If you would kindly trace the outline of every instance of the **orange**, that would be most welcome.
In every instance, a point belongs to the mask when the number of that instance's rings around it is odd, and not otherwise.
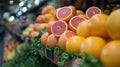
[[[106,45],[103,49],[101,53],[101,60],[104,65],[104,67],[120,67],[120,40],[114,40],[112,41],[111,41],[108,43]]]
[[[94,57],[99,59],[100,57],[101,52],[106,43],[106,41],[100,37],[95,36],[92,36],[88,37],[82,42],[80,50],[81,52],[79,53],[83,54],[83,52],[85,52],[93,56]]]
[[[42,24],[37,23],[33,25],[35,26],[33,27],[34,31],[40,32],[46,25],[46,23],[42,23]]]
[[[86,37],[90,36],[88,29],[88,26],[89,20],[86,20],[80,23],[79,24],[77,27],[77,28],[76,32],[78,36],[81,36]]]
[[[47,43],[49,47],[54,49],[55,48],[57,43],[58,43],[58,38],[53,35],[55,34],[50,34],[47,39]]]
[[[89,21],[90,21],[88,24],[88,29],[91,35],[96,36],[100,36],[106,38],[108,37],[108,34],[106,29],[106,25],[108,17],[108,15],[102,14],[98,14],[94,15]]]
[[[33,31],[30,33],[30,36],[31,40],[34,40],[35,37],[39,35],[39,32]]]
[[[67,40],[66,45],[66,49],[67,51],[71,51],[79,53],[80,52],[80,48],[82,41],[86,38],[79,36],[73,36]]]
[[[49,33],[47,32],[45,32],[41,37],[40,41],[42,45],[46,45],[48,36],[49,36]]]
[[[56,21],[53,21],[49,22],[46,26],[46,30],[49,34],[53,33],[51,32],[51,28],[52,24]]]
[[[76,10],[76,15],[81,15],[85,13],[81,10]]]
[[[49,5],[45,7],[44,7],[41,12],[43,15],[46,14],[54,14],[54,13],[56,9],[54,6],[50,5]]]
[[[38,15],[38,17],[36,19],[37,22],[40,23],[44,23],[44,15]]]
[[[120,9],[113,11],[108,18],[108,20],[106,26],[107,27],[107,31],[109,35],[112,39],[120,39]]]
[[[66,50],[66,45],[65,47],[67,39],[71,37],[76,35],[76,33],[73,33],[75,32],[68,30],[70,31],[65,31],[60,37],[58,41],[58,43],[59,47],[63,50]]]
[[[66,6],[64,7],[63,7],[56,9],[55,15],[58,20],[63,20],[67,22],[71,19],[71,17],[75,16],[76,14],[76,8],[73,6]]]
[[[54,15],[50,14],[45,14],[44,17],[44,22],[47,23],[51,21],[55,21],[56,19]]]

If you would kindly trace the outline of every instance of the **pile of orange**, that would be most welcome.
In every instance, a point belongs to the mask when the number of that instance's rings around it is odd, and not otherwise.
[[[120,55],[120,51],[119,53],[120,47],[120,19],[119,21],[120,14],[120,10],[117,10],[112,13],[111,14],[110,16],[105,14],[102,14],[100,9],[96,7],[89,8],[85,14],[82,10],[78,10],[73,6],[66,6],[58,8],[56,8],[53,6],[46,6],[42,11],[42,15],[39,15],[36,20],[37,20],[38,23],[37,24],[36,23],[34,29],[35,31],[39,31],[40,32],[43,27],[46,27],[47,32],[43,34],[40,40],[40,42],[44,45],[48,44],[49,47],[54,49],[56,46],[56,44],[59,44],[59,47],[63,50],[71,51],[83,54],[83,52],[86,52],[96,58],[101,59],[101,60],[105,67],[120,67],[120,63],[119,65],[120,59],[119,60]],[[58,21],[62,22],[61,21],[65,23],[65,25],[62,25],[62,23],[57,23]],[[63,30],[63,28],[67,28],[64,31]],[[94,12],[94,10],[97,10],[97,12]],[[90,13],[92,13],[93,14],[89,16]],[[47,25],[42,25],[41,24],[45,24]],[[56,25],[56,26],[57,27],[52,27]],[[39,25],[41,25],[41,26],[39,27]],[[38,27],[39,28],[35,28],[36,27]],[[34,34],[36,32],[32,33]],[[63,32],[61,33],[62,30]],[[82,22],[81,20],[82,18]],[[55,29],[53,28],[57,28]],[[89,12],[90,11],[92,12]],[[54,30],[54,33],[53,31]],[[56,34],[58,35],[55,35]]]

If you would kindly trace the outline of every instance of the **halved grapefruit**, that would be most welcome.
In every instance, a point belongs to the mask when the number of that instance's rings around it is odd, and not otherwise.
[[[68,38],[69,38],[76,35],[77,34],[72,31],[68,30],[69,31],[65,31],[60,37],[58,41],[58,43],[59,47],[63,50],[66,50],[66,46],[65,46]]]
[[[83,18],[85,17],[79,16],[75,16],[71,18],[69,22],[69,28],[73,31],[75,32],[77,27],[79,23],[87,19]]]
[[[56,11],[55,15],[57,19],[66,21],[67,23],[70,19],[70,18],[76,15],[76,8],[73,6],[67,6],[59,8],[56,10]]]
[[[102,13],[101,12],[101,10],[97,7],[91,7],[87,9],[86,14],[87,18],[90,19],[93,15],[98,14]]]
[[[52,24],[51,30],[52,34],[53,34],[58,37],[65,32],[68,28],[67,23],[65,21],[59,20],[57,21],[56,22]]]

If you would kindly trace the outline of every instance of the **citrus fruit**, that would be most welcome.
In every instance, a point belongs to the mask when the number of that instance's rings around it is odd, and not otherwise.
[[[53,35],[55,34],[50,34],[47,39],[47,43],[49,47],[54,49],[55,48],[57,43],[58,43],[58,38]]]
[[[115,40],[108,42],[104,48],[103,49],[101,53],[101,60],[105,67],[120,67],[120,51],[119,53],[120,49],[120,40]]]
[[[37,16],[36,20],[38,23],[43,23],[44,21],[44,15],[38,15],[38,18]]]
[[[56,19],[54,15],[50,14],[45,14],[44,17],[44,22],[47,23],[51,21],[55,21]]]
[[[45,23],[40,23],[42,24],[37,23],[33,25],[35,26],[33,27],[34,31],[40,32],[47,24]]]
[[[46,45],[48,36],[49,36],[49,33],[47,32],[45,32],[41,37],[40,41],[42,45]]]
[[[93,56],[94,57],[99,59],[100,57],[101,52],[106,43],[106,41],[100,37],[94,36],[89,36],[91,37],[87,37],[82,43],[81,46],[80,50],[81,49],[80,51],[82,51],[79,53],[83,54],[85,52]]]
[[[67,6],[63,7],[56,9],[55,15],[57,19],[66,21],[67,23],[70,19],[70,18],[74,16],[75,14],[76,16],[76,8],[73,6]]]
[[[81,15],[85,13],[81,10],[76,10],[76,15]]]
[[[85,20],[85,18],[80,16],[75,16],[71,18],[69,22],[69,28],[73,31],[75,32],[77,27],[79,23]]]
[[[53,33],[51,32],[51,28],[52,24],[56,21],[53,21],[49,22],[46,26],[46,30],[49,34]]]
[[[90,35],[88,30],[88,26],[89,20],[86,20],[80,23],[79,24],[77,27],[77,28],[76,32],[78,36],[88,37]]]
[[[66,22],[64,21],[59,20],[57,21],[56,22],[52,24],[51,30],[52,34],[53,34],[58,37],[66,31],[68,27]]]
[[[101,10],[97,7],[91,7],[87,9],[86,14],[87,18],[89,18],[89,19],[93,16],[97,14],[100,14],[101,12]]]
[[[107,31],[109,35],[112,39],[120,39],[120,9],[113,11],[108,18],[108,20],[106,26],[107,27]]]
[[[78,16],[85,18],[86,19],[88,19],[86,15],[84,14],[82,14]]]
[[[76,35],[76,33],[73,33],[75,32],[68,30],[70,31],[65,31],[60,37],[58,41],[58,43],[59,47],[63,50],[66,50],[66,47],[65,47],[67,39],[71,37]]]
[[[33,31],[30,33],[30,37],[32,41],[37,35],[38,37],[39,33],[40,32]]]
[[[100,36],[104,38],[108,38],[108,34],[106,29],[106,25],[108,17],[108,15],[102,14],[98,14],[94,15],[89,21],[90,21],[88,24],[88,28],[90,35],[96,36]]]
[[[44,16],[44,14],[54,14],[54,13],[56,9],[54,6],[50,5],[47,5],[49,6],[45,6],[42,10],[41,12]]]
[[[71,51],[79,53],[80,52],[80,48],[82,41],[86,38],[79,36],[72,36],[70,39],[69,37],[66,43],[66,49],[67,51]]]

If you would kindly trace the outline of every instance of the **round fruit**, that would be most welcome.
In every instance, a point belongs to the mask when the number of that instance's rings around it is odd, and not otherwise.
[[[120,67],[120,51],[119,53],[120,49],[120,40],[115,40],[113,41],[112,41],[106,44],[106,45],[103,49],[101,53],[101,60],[105,67]]]
[[[44,15],[39,15],[36,20],[38,23],[44,23]]]
[[[46,30],[49,34],[53,33],[51,31],[52,24],[56,21],[53,21],[49,22],[46,26]]]
[[[79,16],[84,18],[87,19],[88,19],[86,15],[84,14],[80,15]]]
[[[55,21],[56,19],[54,15],[50,14],[45,14],[44,17],[44,22],[47,23],[51,21]]]
[[[28,37],[30,34],[30,32],[28,31],[23,31],[22,35],[25,37]]]
[[[86,38],[79,36],[73,36],[67,40],[66,45],[66,50],[71,51],[73,51],[79,53],[80,52],[80,48],[82,41]]]
[[[30,38],[33,40],[35,37],[39,35],[39,32],[33,31],[30,33]]]
[[[53,34],[58,37],[66,31],[68,27],[66,22],[64,21],[59,20],[57,21],[56,22],[52,24],[51,30],[52,34]]]
[[[50,5],[45,7],[44,7],[41,12],[43,14],[54,14],[54,13],[56,9],[54,6]]]
[[[90,21],[88,24],[88,28],[90,35],[96,36],[100,36],[106,38],[108,38],[108,34],[106,29],[106,25],[108,17],[108,15],[102,14],[98,14],[94,15],[89,21]]]
[[[87,9],[86,14],[87,18],[89,18],[89,19],[93,16],[97,14],[101,14],[101,10],[97,7],[91,7]]]
[[[82,51],[79,53],[83,54],[85,52],[93,56],[94,57],[99,59],[100,58],[100,54],[102,50],[106,43],[106,41],[100,37],[94,36],[89,36],[91,37],[87,37],[82,43],[81,46],[80,50],[81,49],[80,51]]]
[[[75,16],[71,18],[69,22],[69,28],[73,31],[75,32],[79,23],[85,20],[85,18],[80,16]]]
[[[77,28],[76,32],[78,36],[88,37],[90,35],[88,30],[88,26],[89,20],[86,20],[80,23],[79,24],[77,27]]]
[[[42,45],[46,45],[48,36],[49,36],[49,33],[47,32],[45,32],[41,37],[40,41]]]
[[[67,39],[71,37],[76,35],[77,34],[72,31],[65,31],[60,37],[58,41],[58,43],[59,47],[63,50],[66,50],[66,45],[65,47]]]
[[[49,47],[54,49],[55,48],[57,43],[58,43],[58,38],[53,35],[55,34],[52,34],[48,36],[47,43]]]
[[[76,10],[76,15],[81,15],[85,13],[81,10]]]
[[[76,8],[73,6],[68,6],[66,7],[62,7],[57,9],[55,15],[57,19],[66,21],[67,23],[70,19],[71,18],[76,15]]]
[[[42,24],[37,23],[33,25],[35,26],[33,27],[34,31],[40,32],[47,24],[46,23],[42,23]]]
[[[112,39],[120,39],[120,9],[113,11],[108,18],[108,20],[106,26],[107,27],[107,31],[109,35]]]

